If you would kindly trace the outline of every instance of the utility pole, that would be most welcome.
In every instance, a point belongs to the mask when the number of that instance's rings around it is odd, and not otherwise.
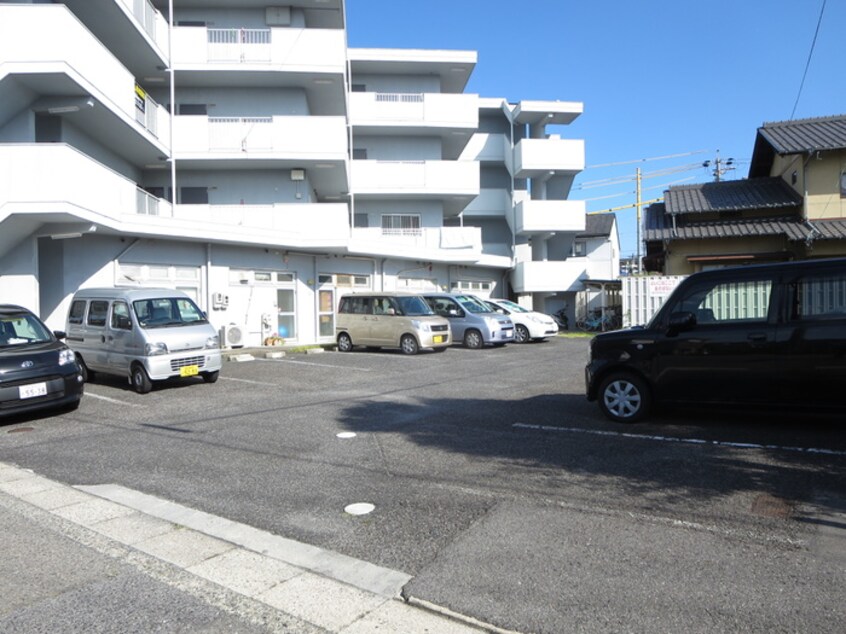
[[[716,157],[714,162],[715,166],[712,171],[716,182],[720,182],[722,179],[722,175],[729,171],[735,170],[734,163],[734,158],[729,158],[724,160],[719,157],[719,150],[717,150]],[[712,161],[708,160],[702,163],[703,167],[710,167]]]
[[[642,214],[641,187],[642,179],[641,168],[636,168],[636,211],[637,233],[637,272],[638,274],[642,271],[641,240],[641,222]]]

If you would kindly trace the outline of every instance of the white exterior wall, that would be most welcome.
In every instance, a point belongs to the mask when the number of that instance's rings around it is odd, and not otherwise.
[[[328,85],[343,86],[348,61],[343,30],[308,27],[303,11],[293,8],[289,27],[272,27],[265,60],[213,59],[206,27],[175,27],[172,65],[178,70],[175,104],[206,104],[207,116],[171,116],[161,105],[170,103],[170,91],[160,83],[145,84],[148,113],[157,124],[156,135],[138,121],[135,85],[146,80],[125,68],[117,51],[109,51],[86,24],[62,4],[0,5],[0,191],[0,298],[33,308],[55,329],[63,328],[71,296],[78,288],[132,284],[188,288],[218,329],[234,323],[246,329],[248,345],[259,345],[271,331],[263,323],[277,315],[277,289],[294,290],[296,335],[287,338],[298,345],[333,341],[319,333],[321,293],[331,290],[334,307],[353,274],[363,282],[355,290],[451,290],[456,284],[480,295],[509,296],[510,273],[516,263],[525,284],[542,290],[523,293],[521,301],[569,289],[578,279],[562,281],[555,271],[563,268],[572,278],[575,262],[532,262],[532,226],[516,230],[514,203],[529,199],[532,174],[515,174],[515,155],[526,170],[537,162],[570,168],[579,163],[582,142],[539,138],[516,153],[511,144],[529,133],[501,109],[502,102],[462,93],[454,81],[456,63],[472,70],[476,55],[451,51],[373,53],[385,70],[352,74],[351,83],[371,93],[421,96],[404,102],[349,95],[351,113]],[[211,28],[267,28],[265,7],[244,8],[235,0],[209,8],[176,9],[176,20],[204,21]],[[210,120],[216,117],[270,117],[273,121],[261,131],[266,146],[217,147]],[[36,144],[35,112],[79,94],[92,97],[91,110],[60,113],[60,143]],[[143,188],[172,188],[170,159],[176,160],[176,188],[208,188],[208,204],[175,204],[146,195]],[[382,214],[420,214],[422,231],[412,236],[382,235]],[[328,173],[340,174],[346,188],[339,197],[329,184]],[[350,144],[367,150],[369,161],[349,161]],[[368,229],[352,228],[353,213],[367,216]],[[468,135],[478,124],[479,130],[462,151],[455,138]],[[569,235],[581,226],[571,218],[557,229]],[[293,282],[263,280],[267,273],[292,275]],[[18,81],[30,73],[51,78],[49,83]],[[149,41],[151,60],[169,48]],[[552,211],[544,214],[544,231],[557,222]],[[157,12],[152,23],[161,28],[167,21]],[[291,173],[303,169],[304,180],[292,180]],[[558,180],[548,191],[563,194]]]

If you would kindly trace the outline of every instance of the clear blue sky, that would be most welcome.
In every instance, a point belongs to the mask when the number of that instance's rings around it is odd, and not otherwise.
[[[578,178],[570,198],[587,200],[588,212],[634,203],[634,171],[639,166],[644,173],[643,200],[660,197],[668,183],[685,184],[714,180],[711,171],[702,167],[663,176],[650,174],[714,160],[719,149],[721,159],[735,158],[736,169],[725,174],[723,179],[746,178],[757,128],[764,122],[789,120],[794,108],[824,0],[527,0],[347,0],[349,46],[353,47],[476,50],[479,58],[466,92],[515,101],[522,99],[576,101],[584,103],[584,113],[572,125],[551,130],[564,137],[585,139],[587,168]],[[846,0],[827,0],[814,52],[794,118],[846,114]],[[623,255],[636,253],[635,212],[633,208],[617,212]],[[595,166],[701,151],[689,156],[610,167]],[[589,183],[617,177],[632,179],[618,184],[588,188]]]

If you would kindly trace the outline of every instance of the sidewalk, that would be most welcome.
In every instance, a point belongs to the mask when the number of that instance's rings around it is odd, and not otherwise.
[[[301,543],[118,486],[71,487],[0,462],[0,527],[5,545],[0,558],[0,631],[121,632],[125,631],[206,632],[294,632],[467,634],[497,630],[430,605],[405,603],[398,594],[410,576]]]

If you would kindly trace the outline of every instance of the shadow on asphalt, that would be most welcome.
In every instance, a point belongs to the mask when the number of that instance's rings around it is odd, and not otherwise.
[[[552,479],[566,479],[568,475],[618,477],[631,494],[669,501],[680,498],[705,500],[743,491],[769,494],[775,497],[826,505],[843,511],[842,482],[846,481],[846,445],[842,417],[779,411],[769,413],[701,408],[692,411],[670,410],[658,412],[646,422],[633,425],[614,424],[602,418],[595,403],[588,403],[582,395],[542,395],[520,400],[424,399],[417,403],[356,402],[345,409],[341,421],[352,432],[400,434],[421,447],[485,458],[501,459],[533,469],[546,469]],[[829,490],[838,494],[827,503],[810,495]],[[766,462],[757,459],[753,451],[767,455]]]

